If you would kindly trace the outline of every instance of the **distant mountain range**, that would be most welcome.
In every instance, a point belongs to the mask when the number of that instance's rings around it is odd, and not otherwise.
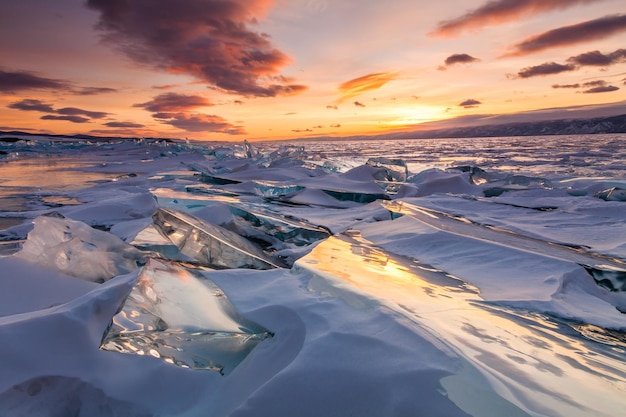
[[[486,124],[467,126],[436,128],[433,124],[430,129],[424,129],[375,135],[342,137],[341,140],[369,140],[402,139],[451,138],[526,136],[557,135],[603,134],[618,133],[626,133],[626,113],[621,115],[601,117],[549,120]],[[86,135],[56,135],[36,134],[17,131],[0,131],[0,142],[15,140],[15,136],[35,136],[82,139],[98,141],[115,138]],[[337,140],[337,137],[322,136],[318,137],[294,138],[292,140],[318,141]],[[165,138],[153,138],[161,140],[173,140]]]
[[[626,133],[626,114],[616,116],[575,119],[547,120],[543,121],[523,122],[457,127],[397,133],[392,135],[380,135],[394,139],[411,138],[435,138],[490,137],[523,136],[558,135],[598,134],[619,133]]]

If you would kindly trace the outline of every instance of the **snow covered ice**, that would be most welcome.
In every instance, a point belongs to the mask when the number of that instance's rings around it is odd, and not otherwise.
[[[82,140],[27,136],[0,144],[0,348],[0,416],[44,416],[52,413],[97,416],[329,416],[619,416],[626,407],[626,202],[626,135],[383,141],[379,142],[210,143],[146,140]]]

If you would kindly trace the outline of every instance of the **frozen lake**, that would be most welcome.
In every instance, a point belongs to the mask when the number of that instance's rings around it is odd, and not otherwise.
[[[0,141],[0,333],[0,416],[43,416],[50,411],[95,416],[131,415],[144,416],[347,416],[618,416],[626,407],[626,135],[591,135],[386,141],[231,143],[137,140],[92,141],[26,136],[16,141]]]

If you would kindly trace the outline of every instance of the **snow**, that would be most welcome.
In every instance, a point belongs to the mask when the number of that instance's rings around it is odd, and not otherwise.
[[[618,416],[624,412],[626,388],[626,201],[600,198],[599,192],[626,185],[626,135],[608,136],[552,137],[385,142],[285,144],[207,144],[150,140],[91,141],[34,137],[1,145],[7,154],[0,162],[0,218],[25,220],[0,232],[0,416],[349,416]],[[216,353],[206,329],[229,334],[270,332],[244,350],[232,347]],[[229,246],[225,255],[239,267],[210,265],[208,234]],[[197,353],[228,364],[227,372],[216,372],[181,360]],[[126,327],[129,350],[110,349],[126,317],[141,331]],[[266,260],[272,269],[252,270],[252,262],[240,262],[245,251]],[[175,331],[174,340],[153,332],[150,326]],[[151,350],[140,348],[153,335]]]

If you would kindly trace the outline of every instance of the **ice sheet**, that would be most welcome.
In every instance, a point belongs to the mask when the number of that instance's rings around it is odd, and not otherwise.
[[[42,137],[6,144],[0,168],[0,218],[24,220],[0,222],[0,241],[7,250],[0,253],[0,339],[0,407],[18,403],[33,416],[57,406],[66,411],[78,404],[98,404],[129,413],[166,416],[218,416],[423,415],[499,417],[503,415],[609,417],[621,414],[626,386],[625,292],[596,281],[582,265],[601,260],[620,265],[626,258],[626,210],[618,189],[626,189],[626,137],[622,135],[451,139],[429,140],[274,143],[199,143],[150,139],[93,141]],[[100,284],[69,276],[88,267],[62,272],[55,266],[32,263],[42,254],[66,253],[46,246],[25,260],[12,253],[38,239],[32,220],[48,217],[54,211],[87,231],[85,242],[118,239],[90,261],[114,260],[130,247],[165,267],[149,276],[175,271],[175,277],[210,278],[242,316],[275,334],[244,354],[237,353],[225,370],[226,376],[177,366],[148,354],[133,355],[99,349],[104,333],[137,280],[142,265],[107,272],[108,281]],[[182,286],[184,298],[195,301],[189,307],[176,304],[172,285],[163,293],[169,308],[138,323],[163,328],[163,321],[183,331],[166,334],[170,345],[191,343],[176,337],[207,323],[237,326],[238,320],[205,314],[206,286]],[[81,162],[69,168],[76,179],[88,171],[98,176],[97,181],[79,181],[68,188],[2,185],[22,180],[12,163],[48,159]],[[244,269],[252,260],[207,272],[208,259],[191,259],[203,251],[215,225],[229,232],[229,261],[252,252],[238,243],[245,236],[271,262],[285,261],[287,268]],[[190,233],[191,250],[181,249],[154,225],[153,213],[173,212],[171,235]],[[403,202],[438,218],[390,212],[384,205]],[[305,234],[297,227],[317,225],[334,236],[295,242]],[[25,398],[20,394],[41,386],[40,395]],[[64,397],[60,385],[71,387],[75,397]],[[203,175],[227,181],[203,184]],[[406,181],[400,174],[402,162],[406,163]],[[88,254],[81,245],[73,254]]]

